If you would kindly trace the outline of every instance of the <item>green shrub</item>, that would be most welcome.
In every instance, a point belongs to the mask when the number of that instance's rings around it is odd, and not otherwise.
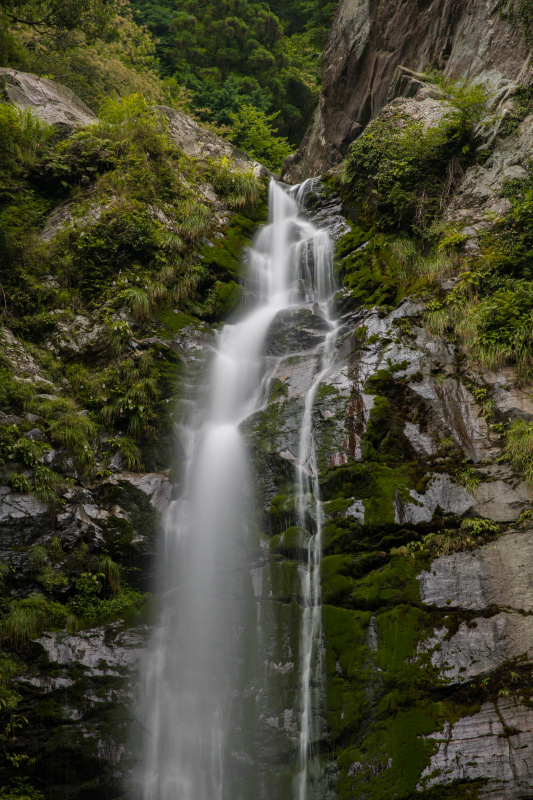
[[[155,417],[153,406],[158,397],[160,392],[157,381],[157,371],[154,365],[153,355],[149,352],[144,352],[139,357],[127,359],[120,363],[116,369],[110,374],[109,401],[102,410],[102,416],[105,423],[124,423],[127,431],[132,437],[137,438],[144,432],[149,431],[150,423]]]
[[[467,128],[471,128],[485,118],[489,112],[492,95],[489,85],[483,82],[470,82],[463,79],[453,79],[436,71],[427,74],[427,79],[440,87],[446,97],[454,107],[454,113],[458,115]]]
[[[435,558],[441,555],[448,555],[454,552],[473,550],[491,540],[499,532],[499,525],[489,520],[479,519],[464,519],[458,529],[446,529],[442,531],[433,532],[425,536],[420,540],[414,541],[401,547],[391,550],[391,555],[408,555],[413,559],[419,556],[423,558]]]
[[[147,601],[148,595],[139,593],[127,585],[119,586],[111,598],[101,598],[103,573],[96,574],[92,573],[83,573],[80,578],[74,581],[77,591],[75,596],[69,600],[69,607],[76,616],[82,618],[93,618],[119,615],[129,609],[139,607]]]
[[[67,398],[45,399],[47,398],[34,397],[26,405],[28,409],[44,419],[47,432],[53,442],[62,446],[73,459],[77,468],[82,472],[88,472],[94,463],[94,443],[97,436],[97,429],[95,424],[88,416],[80,416],[75,403]]]
[[[148,297],[145,291],[137,287],[132,287],[122,291],[118,297],[118,301],[122,303],[130,312],[134,319],[141,322],[147,319],[150,309],[150,305]]]
[[[105,456],[108,461],[117,450],[124,459],[126,467],[129,471],[141,471],[143,468],[141,453],[139,448],[135,441],[129,437],[125,436],[120,438],[107,439],[105,443]]]
[[[41,151],[51,140],[53,133],[53,128],[38,118],[30,108],[23,109],[9,103],[0,103],[0,164],[3,174],[0,184],[0,197],[9,184],[10,176],[16,175],[34,166]]]
[[[65,478],[46,466],[38,464],[35,468],[32,489],[35,494],[42,502],[47,504],[51,510],[55,510],[64,503],[58,496],[57,492],[67,484]]]
[[[28,778],[15,778],[9,782],[6,786],[0,788],[0,800],[44,800],[44,795],[31,784]]]
[[[237,112],[230,114],[232,125],[230,136],[231,140],[244,151],[275,172],[280,171],[286,157],[292,153],[292,147],[285,138],[276,135],[273,125],[278,114],[268,115],[263,111],[251,105],[242,103]]]
[[[427,228],[462,175],[462,166],[466,163],[472,131],[472,120],[466,112],[450,108],[437,125],[426,127],[422,121],[416,121],[400,111],[376,119],[369,124],[363,135],[352,144],[345,161],[341,190],[346,200],[355,207],[364,224],[375,223],[381,228],[414,228],[422,232]]]

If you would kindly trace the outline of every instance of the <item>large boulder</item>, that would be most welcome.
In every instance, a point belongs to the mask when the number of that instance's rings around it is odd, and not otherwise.
[[[0,81],[3,86],[4,97],[24,109],[30,108],[37,117],[51,125],[58,126],[64,126],[68,128],[83,126],[95,121],[96,117],[89,107],[66,86],[49,79],[7,68],[0,68]]]
[[[215,158],[227,157],[231,160],[236,168],[242,170],[252,168],[257,175],[265,175],[276,177],[272,172],[235,146],[211,131],[202,127],[190,117],[169,107],[157,105],[156,110],[168,120],[169,126],[169,134],[179,147],[190,157]]]

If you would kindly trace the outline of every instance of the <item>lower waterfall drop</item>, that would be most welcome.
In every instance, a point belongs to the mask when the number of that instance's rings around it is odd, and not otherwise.
[[[147,660],[141,714],[145,742],[138,797],[144,800],[323,800],[316,746],[323,737],[323,675],[320,576],[322,514],[312,421],[315,394],[330,365],[337,330],[328,309],[333,292],[332,247],[329,235],[300,215],[300,205],[306,186],[286,190],[272,180],[269,193],[269,222],[259,233],[250,255],[249,279],[260,295],[256,307],[237,323],[225,325],[219,337],[207,383],[207,403],[194,409],[189,426],[186,470],[183,493],[168,512],[158,576],[162,608]],[[299,566],[301,603],[299,642],[293,647],[286,644],[288,622],[280,623],[265,573],[269,556],[258,546],[253,504],[254,479],[242,430],[247,421],[266,407],[273,375],[284,358],[268,356],[264,343],[278,313],[311,308],[322,321],[324,333],[312,350],[318,369],[304,396],[295,469],[295,524],[311,532],[306,559]],[[292,666],[277,662],[273,652],[294,658],[294,715],[290,709],[287,689],[280,690],[280,679]],[[251,554],[261,552],[260,564]]]

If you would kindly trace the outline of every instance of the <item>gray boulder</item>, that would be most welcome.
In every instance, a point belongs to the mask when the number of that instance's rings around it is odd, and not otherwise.
[[[84,126],[96,121],[96,117],[89,107],[66,86],[49,79],[7,68],[0,68],[0,79],[4,84],[4,94],[7,99],[24,109],[30,108],[38,118],[51,125],[70,128]]]

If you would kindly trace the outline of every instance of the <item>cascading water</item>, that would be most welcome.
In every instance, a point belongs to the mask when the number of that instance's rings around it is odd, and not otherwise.
[[[187,474],[182,498],[174,503],[168,515],[160,571],[163,594],[161,616],[150,652],[143,696],[142,716],[146,739],[140,797],[144,800],[309,800],[317,796],[314,746],[322,737],[319,709],[323,695],[320,572],[322,518],[312,424],[313,403],[318,386],[328,369],[335,338],[335,325],[328,316],[328,302],[332,294],[332,249],[329,235],[299,216],[299,204],[306,186],[288,192],[272,181],[270,188],[270,217],[250,254],[250,282],[258,287],[259,300],[254,310],[238,323],[226,325],[221,333],[209,377],[207,409],[194,413],[190,428]],[[295,648],[275,641],[282,637],[276,615],[267,605],[272,594],[264,578],[265,551],[258,546],[252,498],[254,478],[249,464],[242,429],[245,422],[265,406],[272,376],[281,361],[265,355],[265,339],[278,313],[311,305],[323,319],[326,332],[316,354],[320,367],[304,397],[296,469],[296,505],[298,525],[310,531],[307,560],[300,565],[302,606],[294,702],[298,726],[279,698],[278,675],[289,669],[274,662],[274,651],[286,651],[282,658],[293,658]],[[290,763],[281,763],[276,736],[280,712],[286,720],[284,735],[299,739]]]

